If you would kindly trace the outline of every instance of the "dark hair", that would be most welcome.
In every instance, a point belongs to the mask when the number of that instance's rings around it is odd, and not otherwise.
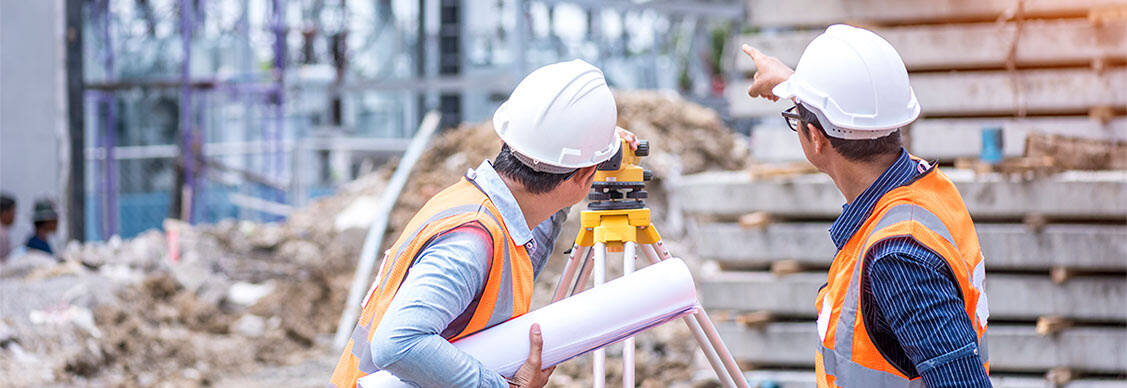
[[[559,174],[540,172],[534,170],[520,161],[513,153],[507,144],[503,144],[500,152],[495,159],[493,163],[494,168],[499,174],[516,181],[522,184],[527,191],[534,194],[546,193],[554,189],[560,184],[568,179],[574,174],[574,170],[571,172]]]
[[[810,123],[818,129],[823,136],[827,137],[833,149],[849,160],[864,162],[873,160],[880,155],[899,154],[902,146],[901,139],[901,131],[897,130],[885,136],[879,138],[858,140],[837,138],[829,135],[825,131],[815,113],[798,104],[797,109],[804,123]],[[811,133],[803,124],[801,130],[803,136],[809,138]]]
[[[15,205],[15,200],[11,196],[4,194],[0,194],[0,212],[5,212],[14,209]]]

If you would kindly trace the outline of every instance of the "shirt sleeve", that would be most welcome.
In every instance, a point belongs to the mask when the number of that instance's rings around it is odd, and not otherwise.
[[[566,222],[570,206],[557,212],[534,228],[532,232],[535,250],[529,254],[534,266],[534,277],[537,277],[550,258],[562,229],[563,224]]]
[[[497,373],[487,368],[478,360],[456,348],[440,335],[452,322],[465,312],[484,287],[492,254],[490,237],[483,229],[471,226],[463,226],[441,236],[424,249],[420,258],[410,269],[408,275],[390,304],[372,337],[371,350],[374,366],[421,387],[508,387],[506,380]]]
[[[871,249],[877,254],[869,265],[868,273],[875,301],[901,347],[916,367],[928,388],[955,387],[990,387],[991,383],[979,355],[977,336],[965,311],[959,290],[950,276],[946,261],[911,239],[895,239],[879,243]]]

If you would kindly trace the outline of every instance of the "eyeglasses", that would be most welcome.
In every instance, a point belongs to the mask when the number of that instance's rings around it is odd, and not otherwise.
[[[803,121],[801,116],[797,110],[798,106],[796,105],[781,112],[781,114],[788,126],[791,130],[797,132],[797,128],[801,127]]]

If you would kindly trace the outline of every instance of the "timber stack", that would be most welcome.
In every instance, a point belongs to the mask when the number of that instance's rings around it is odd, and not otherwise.
[[[1127,366],[1127,182],[1123,161],[1127,124],[1127,2],[1112,0],[1051,1],[1031,0],[985,0],[973,2],[950,0],[795,0],[784,2],[749,0],[749,18],[754,31],[733,43],[748,43],[794,67],[804,46],[830,24],[848,23],[872,29],[890,41],[902,55],[923,110],[921,119],[905,130],[905,145],[913,154],[938,163],[958,187],[976,223],[988,272],[986,286],[991,312],[988,337],[992,377],[999,387],[1065,386],[1069,387],[1122,386]],[[701,300],[717,321],[730,348],[747,369],[751,381],[786,387],[814,387],[813,358],[817,341],[814,300],[836,251],[827,230],[845,202],[827,175],[808,173],[797,141],[778,114],[792,103],[749,99],[745,93],[754,70],[751,61],[741,56],[736,65],[747,79],[729,85],[726,91],[732,117],[752,120],[751,150],[758,165],[750,171],[712,172],[684,177],[670,193],[682,198],[712,198],[717,200],[683,201],[697,255],[715,262],[717,270],[699,279]],[[1000,128],[1002,161],[982,162],[984,131]]]

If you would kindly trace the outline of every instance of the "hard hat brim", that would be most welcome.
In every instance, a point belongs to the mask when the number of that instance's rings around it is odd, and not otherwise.
[[[793,85],[790,79],[789,79],[777,85],[772,89],[772,93],[777,97],[781,99],[791,99],[797,96],[793,89]]]

